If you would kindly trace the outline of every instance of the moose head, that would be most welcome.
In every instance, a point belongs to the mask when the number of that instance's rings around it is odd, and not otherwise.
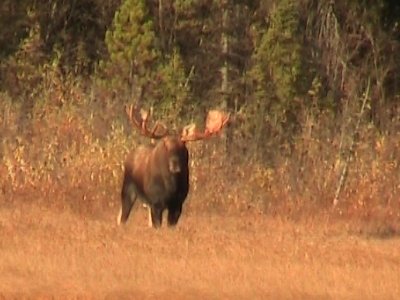
[[[209,111],[206,119],[205,130],[201,132],[197,130],[194,124],[185,126],[179,134],[171,133],[166,126],[157,121],[151,130],[147,127],[150,115],[147,111],[142,110],[137,106],[126,106],[126,112],[131,124],[144,136],[156,141],[153,145],[142,145],[128,155],[124,165],[124,175],[121,196],[121,207],[117,224],[126,223],[132,208],[138,196],[149,209],[149,226],[157,228],[161,226],[163,210],[168,210],[168,225],[173,226],[177,224],[181,214],[183,204],[189,192],[189,156],[186,144],[193,141],[197,141],[209,138],[220,132],[228,122],[229,115],[218,110]]]

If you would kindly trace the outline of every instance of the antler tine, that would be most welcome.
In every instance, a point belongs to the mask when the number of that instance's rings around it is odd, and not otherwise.
[[[144,116],[139,115],[138,110],[132,105],[128,105],[130,106],[126,106],[126,112],[128,116],[128,118],[132,125],[133,125],[139,129],[142,134],[144,134],[146,130],[146,125],[147,117],[145,118],[142,117]],[[140,118],[140,121],[137,119]]]
[[[158,122],[158,120],[152,130],[149,130],[147,126],[147,122],[149,118],[149,113],[146,111],[138,109],[140,108],[136,105],[131,105],[126,107],[126,112],[130,121],[134,127],[138,128],[140,131],[142,135],[149,137],[153,139],[159,139],[168,135],[168,131],[166,127]],[[157,131],[159,127],[163,127],[164,128],[164,132],[162,134],[158,134]]]

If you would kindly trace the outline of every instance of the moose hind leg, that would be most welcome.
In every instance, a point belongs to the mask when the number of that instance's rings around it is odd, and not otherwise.
[[[121,207],[119,215],[117,221],[119,226],[122,222],[124,225],[127,221],[130,214],[132,208],[136,200],[137,196],[136,190],[134,184],[130,183],[132,182],[127,182],[127,180],[124,180],[124,182],[121,193]]]
[[[181,214],[182,210],[182,205],[180,204],[178,205],[170,206],[168,209],[168,225],[170,226],[174,226],[177,224]]]

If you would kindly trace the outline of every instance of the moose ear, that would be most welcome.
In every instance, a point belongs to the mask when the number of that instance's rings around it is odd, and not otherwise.
[[[226,113],[218,110],[210,110],[208,113],[206,121],[206,128],[205,130],[209,133],[215,133],[219,131],[225,126],[229,119],[229,114]]]

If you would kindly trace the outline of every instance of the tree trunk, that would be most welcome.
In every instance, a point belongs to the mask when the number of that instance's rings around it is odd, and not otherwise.
[[[229,55],[229,35],[228,31],[229,21],[229,0],[222,2],[222,20],[221,43],[222,65],[220,69],[221,77],[221,88],[220,90],[222,98],[222,109],[229,110],[231,93],[229,73],[230,70],[228,57]],[[223,136],[225,147],[225,151],[228,156],[229,154],[232,133],[231,126],[227,126],[225,133]]]

